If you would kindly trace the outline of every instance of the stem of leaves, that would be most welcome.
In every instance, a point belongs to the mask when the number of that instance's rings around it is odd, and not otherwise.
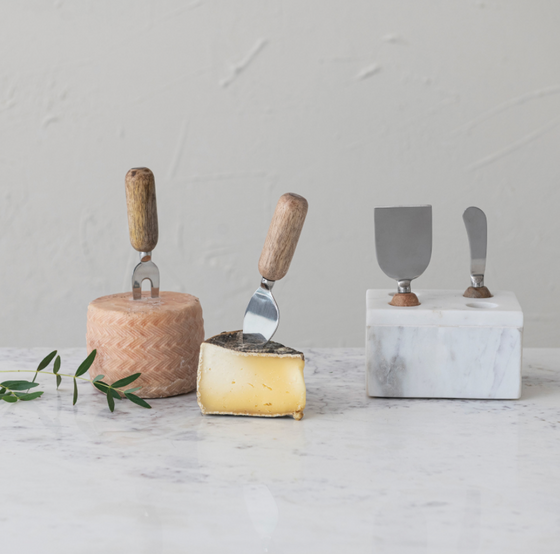
[[[35,381],[38,374],[49,366],[54,358],[53,372],[44,371],[45,374],[55,375],[57,390],[61,383],[63,376],[73,378],[73,405],[77,403],[78,395],[77,379],[88,381],[106,395],[109,408],[112,413],[115,407],[115,399],[121,400],[123,397],[140,406],[148,409],[152,407],[133,393],[137,391],[142,387],[137,387],[125,390],[122,389],[140,378],[141,373],[136,373],[110,384],[103,382],[104,375],[99,375],[91,380],[80,376],[86,373],[94,362],[97,353],[94,349],[80,365],[74,375],[60,374],[61,359],[56,350],[47,355],[39,364],[36,370],[14,370],[0,371],[0,373],[15,372],[35,373],[33,381],[17,380],[3,381],[0,385],[0,399],[10,403],[32,400],[41,396],[44,391],[27,392],[32,388],[39,386]]]

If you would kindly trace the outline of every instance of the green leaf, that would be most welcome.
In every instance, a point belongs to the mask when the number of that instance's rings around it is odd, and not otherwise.
[[[110,392],[113,398],[120,400],[121,400],[121,396],[120,396],[119,392],[110,387],[108,389]]]
[[[2,387],[0,387],[0,394],[2,394],[6,392],[6,389]]]
[[[142,388],[141,386],[139,387],[131,388],[124,391],[126,395],[128,393],[132,393],[136,392]]]
[[[96,381],[98,382],[93,382],[93,385],[99,390],[105,394],[108,394],[113,398],[120,400],[122,399],[120,395],[117,391],[113,389],[107,383],[100,381]]]
[[[126,392],[125,391],[125,395],[129,400],[138,405],[145,408],[151,409],[151,406],[146,402],[142,399],[133,394]]]
[[[17,391],[21,390],[25,390],[31,388],[39,386],[39,384],[23,380],[12,380],[10,381],[5,381],[1,383],[0,382],[0,386],[5,387],[9,389]]]
[[[109,385],[108,384],[101,381],[97,381],[99,382],[93,382],[93,385],[99,390],[104,393],[106,393],[109,387]]]
[[[114,400],[112,394],[109,394],[112,392],[110,388],[107,393],[107,400],[109,408],[111,412],[114,412],[114,406],[115,408]]]
[[[118,388],[126,386],[130,384],[140,377],[141,373],[136,373],[121,379],[113,383],[112,386],[114,388]]]
[[[73,380],[74,386],[73,401],[73,405],[75,405],[77,401],[78,397],[78,393],[77,382],[75,378]]]
[[[37,369],[34,377],[33,378],[32,382],[35,383],[37,377],[39,372],[47,367],[50,363],[53,358],[56,354],[56,351],[53,351],[41,361]]]
[[[57,351],[55,350],[45,357],[39,364],[36,371],[40,371],[46,368],[50,363],[57,353]]]
[[[5,397],[12,396],[12,394],[8,392],[9,393],[4,393],[0,394],[0,399],[3,399]]]
[[[62,378],[58,373],[60,369],[61,365],[61,359],[59,355],[57,355],[54,364],[53,372],[56,376],[56,382],[57,390],[62,382]]]
[[[2,395],[1,397],[4,401],[12,403],[17,402],[17,397],[10,395]]]
[[[81,364],[77,370],[75,374],[76,378],[82,375],[87,372],[90,367],[93,363],[95,359],[97,351],[94,349],[88,356]]]
[[[98,381],[102,380],[105,376],[103,375],[97,375],[93,380],[92,382],[95,383]]]
[[[45,393],[42,391],[38,391],[31,393],[27,393],[18,395],[18,399],[25,401],[29,401],[39,397]]]

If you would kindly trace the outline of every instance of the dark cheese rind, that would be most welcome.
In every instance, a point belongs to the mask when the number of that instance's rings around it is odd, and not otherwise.
[[[263,345],[259,345],[248,342],[244,342],[242,338],[243,334],[242,330],[225,332],[210,338],[204,342],[214,345],[239,352],[254,354],[271,354],[281,356],[297,356],[304,359],[303,353],[291,348],[276,342],[270,341]]]

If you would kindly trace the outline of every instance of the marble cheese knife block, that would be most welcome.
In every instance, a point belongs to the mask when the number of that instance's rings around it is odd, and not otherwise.
[[[416,291],[421,305],[414,307],[399,307],[388,305],[393,291],[377,289],[366,291],[366,387],[369,396],[378,397],[491,399],[519,399],[521,392],[521,376],[523,321],[523,313],[514,292],[494,291],[493,298],[483,299],[464,298],[462,290],[426,290]]]

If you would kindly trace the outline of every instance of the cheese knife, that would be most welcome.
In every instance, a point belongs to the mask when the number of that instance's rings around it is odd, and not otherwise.
[[[243,320],[243,342],[252,344],[257,346],[266,344],[273,336],[279,326],[279,308],[272,294],[272,289],[276,281],[282,279],[287,273],[298,242],[308,209],[307,200],[301,196],[293,193],[285,193],[278,201],[258,264],[259,272],[262,278],[260,285],[249,301]]]
[[[485,285],[484,287],[484,277],[486,264],[487,250],[487,219],[485,214],[479,207],[468,207],[463,214],[463,218],[467,232],[469,242],[471,258],[471,286],[467,288],[463,296],[470,298],[488,298],[493,296]]]
[[[409,307],[421,305],[418,298],[411,290],[411,281],[421,275],[429,265],[432,251],[432,207],[429,205],[417,206],[378,207],[374,209],[376,255],[379,264],[384,273],[398,282],[397,292],[389,303],[394,306]]]
[[[142,282],[147,278],[151,284],[151,298],[159,298],[160,278],[159,269],[152,260],[152,252],[158,241],[158,222],[154,174],[147,168],[133,168],[126,174],[125,183],[130,240],[134,249],[138,251],[140,256],[140,261],[133,270],[132,281],[133,300],[142,300]]]

